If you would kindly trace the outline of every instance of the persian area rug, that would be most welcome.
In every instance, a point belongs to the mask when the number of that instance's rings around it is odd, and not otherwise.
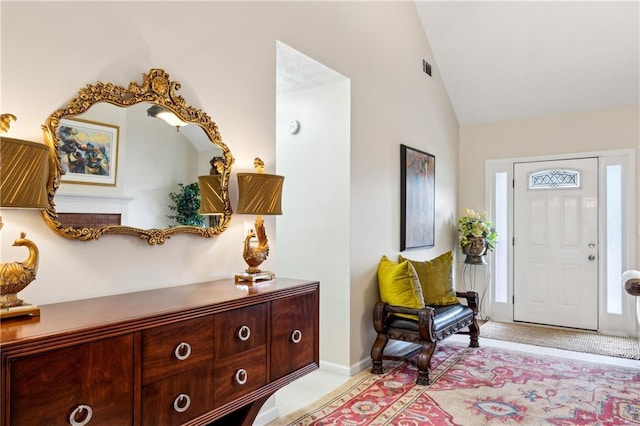
[[[372,425],[472,425],[629,425],[640,424],[640,368],[617,367],[492,348],[469,348],[458,342],[443,342],[436,350],[432,359],[431,386],[415,386],[416,368],[402,362],[385,361],[385,375],[374,375],[365,369],[337,390],[319,401],[284,418],[272,422],[269,426],[296,425],[335,425],[339,426]]]
[[[524,324],[518,323],[506,323],[490,321],[480,326],[480,337],[495,339],[540,346],[622,358],[640,360],[640,340],[636,338],[605,335],[594,332]]]

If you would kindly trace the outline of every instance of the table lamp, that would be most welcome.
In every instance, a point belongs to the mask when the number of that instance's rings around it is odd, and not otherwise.
[[[43,144],[36,143],[12,138],[0,137],[0,208],[43,209],[48,208],[47,182],[49,175],[49,147]],[[37,246],[31,241],[27,239],[25,233],[21,232],[20,237],[14,241],[13,246],[25,246],[29,252],[26,260],[22,262],[9,262],[0,264],[0,318],[27,315],[38,316],[40,311],[39,307],[25,303],[17,297],[17,293],[27,287],[36,277],[38,267],[39,253]],[[0,229],[3,223],[0,217]]]
[[[275,273],[268,271],[263,271],[258,267],[267,258],[269,251],[269,246],[262,215],[282,215],[281,200],[284,177],[264,173],[264,163],[260,158],[256,158],[253,163],[258,173],[237,173],[239,196],[237,214],[257,214],[254,228],[245,236],[243,252],[243,257],[248,266],[245,272],[235,275],[235,283],[247,281],[250,285],[260,281],[274,279]],[[252,247],[251,240],[257,236],[258,244]]]
[[[269,247],[262,215],[282,215],[281,204],[282,191],[284,176],[264,174],[264,163],[261,159],[257,158],[253,161],[258,173],[237,173],[239,193],[238,207],[236,213],[243,214],[253,214],[257,215],[254,228],[245,236],[243,250],[243,257],[248,266],[244,273],[235,274],[235,283],[246,282],[249,286],[261,281],[274,279],[274,272],[263,271],[258,267],[268,257]],[[220,188],[220,176],[212,175],[199,176],[201,200],[200,214],[220,214],[224,213]],[[252,245],[252,240],[257,237],[257,245]]]
[[[199,215],[220,215],[224,214],[224,203],[221,191],[221,175],[204,175],[198,177],[198,181],[200,189],[200,202]]]

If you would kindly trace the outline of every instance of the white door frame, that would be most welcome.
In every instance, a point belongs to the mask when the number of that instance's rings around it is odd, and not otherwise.
[[[489,277],[497,277],[496,266],[505,269],[507,274],[500,274],[506,277],[506,298],[501,302],[496,301],[496,281],[490,278],[484,310],[490,318],[498,321],[509,322],[513,321],[513,247],[511,243],[513,236],[513,162],[524,162],[556,160],[574,158],[599,157],[599,221],[599,286],[599,319],[598,330],[601,332],[621,335],[640,336],[640,328],[635,318],[635,301],[633,297],[623,297],[622,314],[611,314],[607,313],[606,274],[605,268],[607,251],[606,242],[606,185],[606,167],[617,163],[622,166],[622,181],[631,183],[623,186],[622,238],[622,272],[627,269],[636,268],[635,261],[636,228],[635,221],[635,150],[626,150],[604,151],[583,153],[488,160],[485,165],[485,179],[486,209],[491,217],[496,217],[495,207],[496,203],[496,173],[506,173],[508,185],[506,189],[507,199],[507,223],[505,227],[507,235],[499,236],[497,241],[507,244],[506,259],[496,260],[494,256],[488,256]],[[623,286],[620,278],[619,286]]]

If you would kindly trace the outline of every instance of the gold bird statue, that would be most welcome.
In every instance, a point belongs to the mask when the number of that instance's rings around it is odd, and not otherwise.
[[[263,272],[259,268],[260,264],[264,262],[268,256],[269,252],[269,247],[263,220],[261,216],[258,216],[255,223],[255,231],[252,229],[246,236],[244,241],[243,258],[249,266],[246,270],[247,273],[252,274]],[[255,236],[259,240],[256,246],[251,246],[251,241]]]
[[[25,288],[36,278],[36,274],[38,269],[39,253],[37,246],[31,240],[27,239],[25,233],[21,232],[20,237],[14,241],[13,246],[26,246],[29,251],[28,258],[23,262],[11,262],[0,264],[0,307],[5,308],[22,305],[23,301],[17,297],[17,293],[21,291]]]

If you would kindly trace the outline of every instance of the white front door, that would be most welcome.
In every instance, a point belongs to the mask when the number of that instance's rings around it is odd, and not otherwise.
[[[519,321],[593,330],[598,329],[598,169],[598,158],[519,163],[514,163],[514,321]]]

